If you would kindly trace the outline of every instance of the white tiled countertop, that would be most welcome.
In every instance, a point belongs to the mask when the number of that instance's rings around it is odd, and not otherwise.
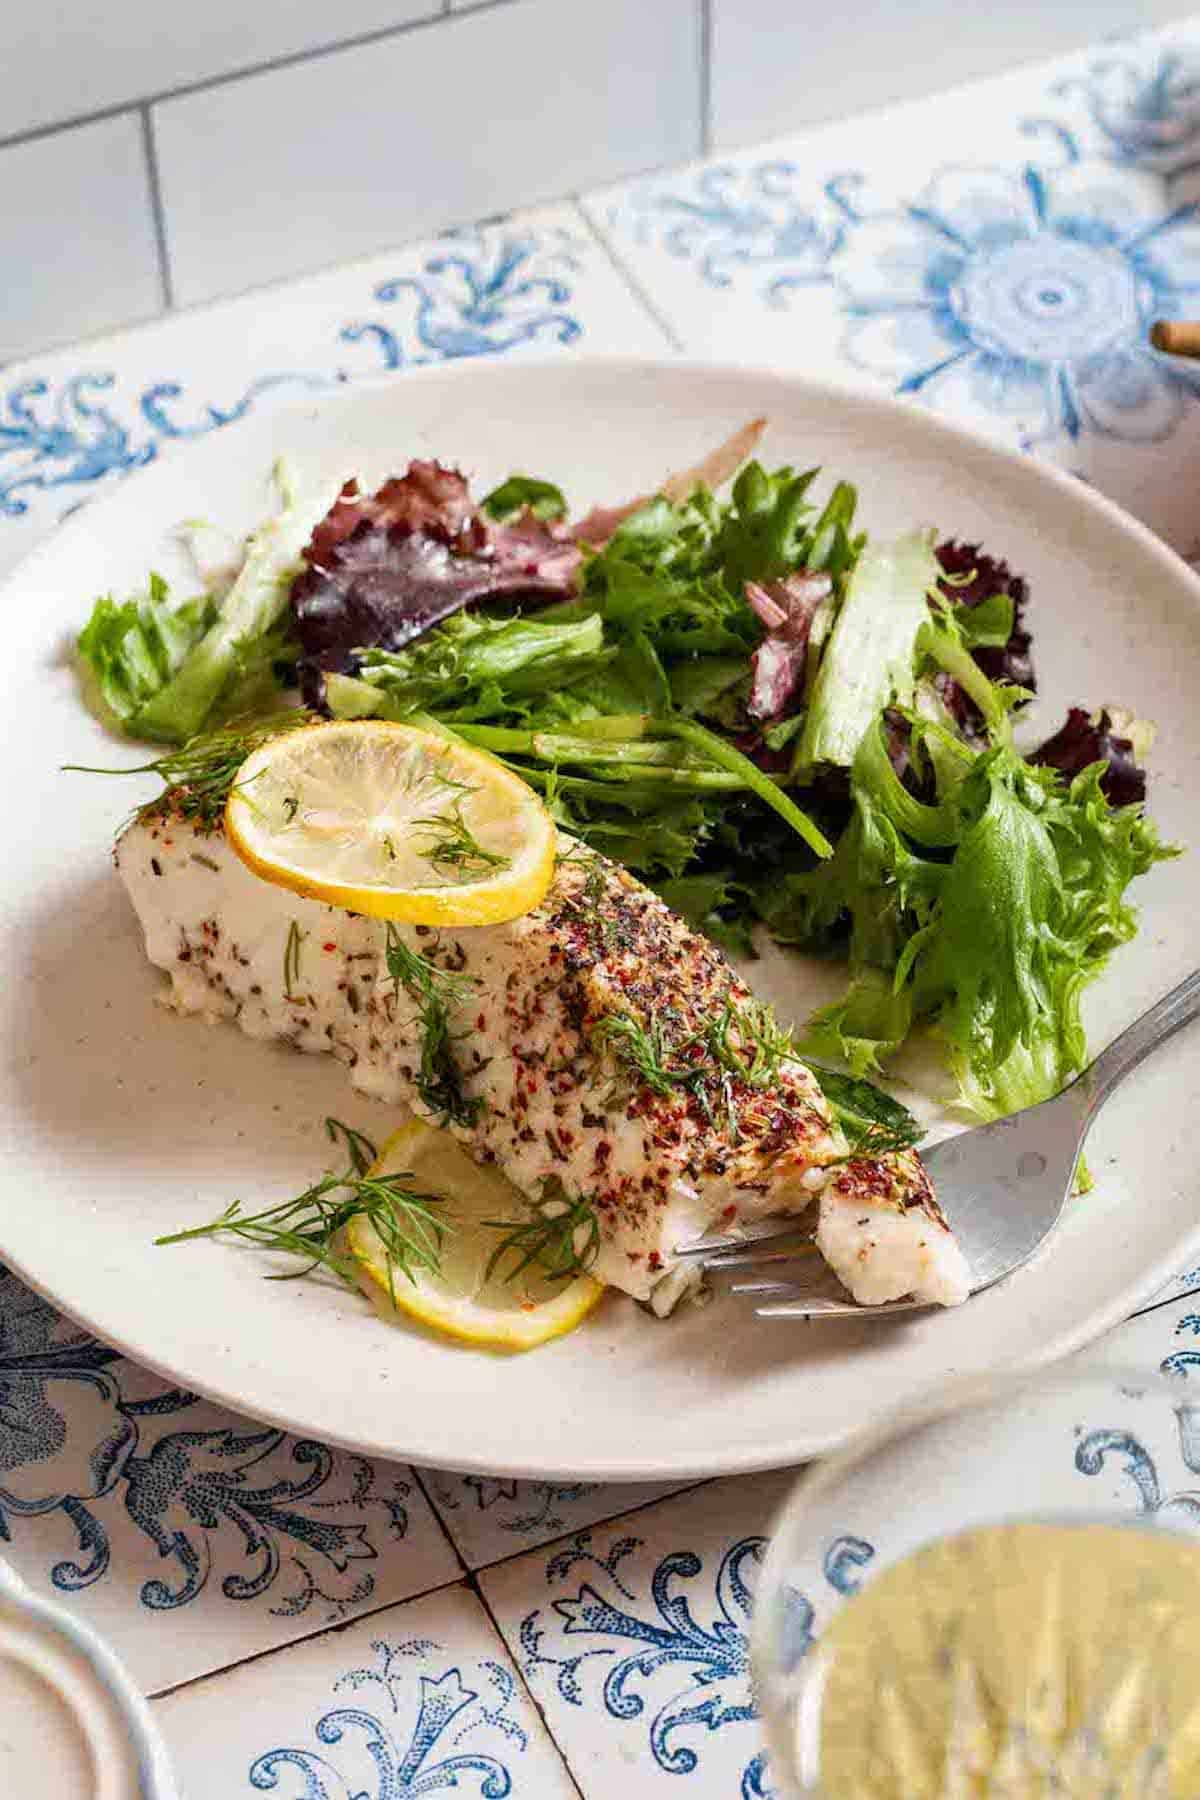
[[[1200,20],[1160,37],[1119,44],[905,109],[865,117],[461,232],[0,371],[0,569],[11,565],[70,511],[183,442],[303,391],[457,356],[676,352],[773,364],[897,392],[1070,468],[1139,514],[1186,555],[1200,544],[1192,469],[1200,462],[1200,409],[1190,405],[1197,376],[1146,349],[1147,321],[1200,305]],[[756,1797],[770,1792],[749,1690],[745,1625],[765,1530],[793,1472],[674,1489],[528,1483],[388,1465],[264,1428],[175,1389],[75,1330],[10,1276],[0,1275],[0,1536],[5,1554],[32,1585],[68,1601],[107,1635],[154,1701],[190,1800],[227,1800],[259,1791],[383,1800],[457,1788],[484,1797],[676,1793]],[[1187,1376],[1200,1365],[1194,1278],[1184,1275],[1166,1297],[1104,1340],[1103,1357]],[[1132,1511],[1167,1505],[1152,1464],[1116,1486]]]

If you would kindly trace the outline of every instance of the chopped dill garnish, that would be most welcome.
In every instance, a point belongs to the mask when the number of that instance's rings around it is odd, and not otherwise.
[[[434,790],[468,795],[477,791],[477,787],[445,773],[436,766],[429,753],[422,748],[415,747],[404,768],[402,783],[405,793],[428,787]]]
[[[581,907],[594,914],[597,910],[605,894],[606,885],[604,868],[598,859],[593,857],[589,866],[580,898]]]
[[[461,799],[447,814],[419,818],[412,821],[413,828],[425,834],[429,846],[417,852],[438,871],[458,873],[461,879],[511,868],[511,857],[489,850],[478,841],[464,818]]]
[[[255,721],[233,722],[221,731],[195,736],[182,746],[144,764],[120,769],[64,764],[66,770],[114,775],[156,773],[172,793],[172,806],[181,818],[209,827],[219,824],[239,769],[253,750],[276,737],[316,721],[317,715],[304,709],[293,709]],[[139,813],[155,809],[159,800],[138,809]]]
[[[302,944],[307,934],[294,919],[289,926],[283,960],[283,975],[285,999],[292,1000],[297,997],[294,990],[299,981],[301,969]]]
[[[770,1006],[753,999],[737,1005],[728,1000],[720,1012],[700,1030],[670,1043],[662,1018],[654,1017],[646,1025],[629,1013],[612,1014],[600,1020],[593,1030],[593,1040],[613,1047],[617,1055],[656,1093],[667,1094],[676,1086],[692,1087],[721,1073],[754,1088],[764,1088],[778,1079],[782,1062],[799,1058],[791,1032],[780,1026]]]
[[[390,920],[386,928],[385,960],[398,997],[402,988],[417,1007],[422,1033],[421,1060],[414,1084],[424,1105],[444,1123],[471,1125],[477,1120],[484,1104],[479,1098],[468,1099],[462,1092],[462,1076],[455,1060],[449,1022],[450,1007],[465,1003],[474,988],[473,978],[443,970],[407,946]]]
[[[591,1036],[593,1044],[610,1048],[621,1062],[656,1094],[667,1095],[680,1085],[692,1085],[707,1073],[704,1069],[694,1064],[683,1066],[668,1061],[670,1050],[666,1042],[661,1021],[653,1017],[646,1026],[631,1014],[615,1013],[603,1017],[592,1029]]]
[[[735,1088],[738,1084],[760,1091],[778,1082],[784,1061],[801,1061],[792,1033],[779,1024],[770,1005],[750,998],[737,1005],[730,1000],[702,1030],[670,1040],[664,1020],[656,1016],[645,1024],[629,1013],[612,1014],[600,1020],[591,1033],[594,1044],[608,1046],[638,1081],[658,1095],[687,1090],[712,1120],[714,1091],[720,1091],[727,1127],[738,1136]],[[919,1123],[905,1107],[869,1083],[822,1069],[813,1071],[854,1155],[878,1156],[913,1146],[923,1134]]]
[[[788,1059],[799,1060],[792,1033],[778,1024],[772,1006],[754,999],[749,999],[736,1007],[728,1001],[719,1018],[708,1027],[704,1035],[705,1044],[720,1067],[727,1073],[758,1089],[778,1080],[781,1064]],[[731,1041],[730,1028],[736,1028],[736,1039]]]
[[[356,1289],[359,1285],[357,1262],[342,1248],[342,1234],[353,1219],[365,1218],[377,1233],[386,1254],[390,1297],[395,1305],[394,1273],[398,1270],[411,1282],[419,1270],[440,1273],[442,1242],[452,1228],[435,1210],[442,1197],[412,1189],[408,1172],[374,1176],[367,1173],[376,1158],[376,1147],[366,1135],[328,1117],[324,1127],[331,1142],[340,1142],[350,1161],[347,1169],[327,1175],[295,1197],[254,1214],[245,1214],[238,1200],[210,1223],[158,1237],[156,1245],[169,1245],[228,1232],[246,1242],[303,1259],[303,1268],[266,1277],[275,1280],[297,1279],[322,1266]]]
[[[507,1233],[489,1258],[485,1278],[492,1277],[506,1257],[513,1257],[513,1266],[501,1277],[510,1283],[536,1262],[548,1280],[565,1280],[587,1272],[594,1263],[600,1247],[600,1226],[594,1207],[587,1195],[570,1201],[558,1193],[531,1204],[531,1214],[526,1220],[484,1220],[487,1227]]]
[[[599,947],[609,953],[617,946],[618,920],[615,908],[603,906],[607,891],[605,867],[598,854],[583,846],[576,846],[569,854],[556,858],[556,866],[574,865],[587,868],[584,882],[578,892],[565,898],[563,904],[579,917],[596,936]]]

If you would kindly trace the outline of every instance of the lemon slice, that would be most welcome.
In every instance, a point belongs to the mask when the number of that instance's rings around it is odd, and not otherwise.
[[[528,913],[545,896],[553,877],[556,839],[554,824],[533,790],[494,759],[468,745],[408,725],[366,720],[315,725],[274,738],[253,751],[237,772],[224,819],[230,844],[257,876],[307,897],[370,916],[428,925],[467,926],[501,923]]]
[[[372,1175],[409,1173],[414,1190],[443,1200],[436,1213],[448,1228],[442,1243],[439,1273],[416,1267],[413,1279],[390,1265],[387,1253],[373,1226],[362,1214],[351,1221],[346,1231],[352,1253],[371,1280],[399,1310],[457,1341],[503,1351],[530,1350],[572,1330],[593,1310],[604,1292],[603,1285],[587,1275],[553,1281],[535,1264],[509,1282],[500,1271],[489,1278],[487,1265],[504,1236],[485,1221],[521,1219],[529,1209],[521,1194],[497,1170],[477,1165],[449,1134],[416,1120],[402,1127],[386,1141]]]

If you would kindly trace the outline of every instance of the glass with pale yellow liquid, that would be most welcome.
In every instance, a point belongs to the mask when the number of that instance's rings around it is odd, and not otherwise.
[[[753,1655],[756,1693],[768,1740],[768,1780],[779,1796],[848,1800],[1185,1800],[1200,1798],[1200,1378],[1194,1384],[1093,1367],[1047,1376],[972,1385],[936,1411],[908,1415],[810,1472],[775,1526],[755,1608]]]

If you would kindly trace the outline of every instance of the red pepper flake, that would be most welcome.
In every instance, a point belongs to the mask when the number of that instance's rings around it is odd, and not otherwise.
[[[662,1259],[660,1253],[653,1251],[649,1253],[647,1260],[647,1266],[652,1271],[658,1271],[662,1266]]]
[[[331,941],[325,941],[322,946],[323,951],[327,953],[332,953],[336,951],[337,947],[335,942]]]
[[[477,1017],[476,1022],[476,1029],[483,1031],[486,1027],[486,1017],[482,1011]]]

